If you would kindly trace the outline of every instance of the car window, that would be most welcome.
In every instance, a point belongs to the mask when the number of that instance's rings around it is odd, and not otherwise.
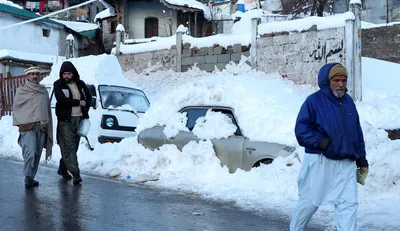
[[[110,107],[114,109],[124,109],[125,105],[139,112],[144,113],[149,107],[151,105],[143,91],[136,89],[127,87],[117,86],[100,85],[98,88],[99,89],[99,93],[101,100],[102,107],[106,109]]]
[[[242,134],[239,127],[233,114],[232,111],[224,109],[215,109],[214,107],[213,111],[218,112],[220,112],[224,114],[229,117],[232,121],[232,122],[237,128],[236,133],[235,131],[235,135],[240,136],[242,136]]]
[[[186,109],[181,112],[187,112],[187,118],[188,118],[186,126],[190,131],[192,131],[196,123],[196,120],[200,117],[204,117],[206,114],[208,109],[204,108],[189,108],[191,109]]]
[[[93,97],[97,97],[96,90],[95,91],[95,86],[93,85],[87,85],[88,88],[90,92]]]
[[[189,108],[181,111],[182,113],[185,112],[187,113],[187,118],[188,118],[186,126],[190,131],[192,131],[196,123],[196,120],[200,117],[204,117],[206,114],[208,110],[208,108]],[[232,112],[232,111],[224,109],[219,109],[213,108],[215,109],[211,109],[216,112],[220,112],[224,114],[229,117],[232,121],[232,122],[237,128],[235,135],[240,136],[242,136],[242,134],[238,125]]]

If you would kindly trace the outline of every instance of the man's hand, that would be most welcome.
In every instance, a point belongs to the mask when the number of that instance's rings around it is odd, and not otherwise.
[[[85,107],[86,105],[86,101],[82,100],[80,102],[80,106],[81,106]]]
[[[47,130],[47,123],[46,123],[43,121],[40,122],[40,127],[41,131],[46,132]]]
[[[361,184],[362,185],[364,185],[366,179],[368,175],[368,167],[361,167],[357,169],[357,182]]]

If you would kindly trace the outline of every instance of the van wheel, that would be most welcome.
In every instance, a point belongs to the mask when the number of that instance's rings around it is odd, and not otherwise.
[[[258,167],[262,164],[263,164],[267,165],[272,163],[273,161],[273,159],[264,159],[259,161],[252,167]]]

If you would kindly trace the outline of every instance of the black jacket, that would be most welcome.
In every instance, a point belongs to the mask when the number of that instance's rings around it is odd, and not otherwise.
[[[81,110],[84,118],[89,118],[88,112],[91,104],[92,98],[91,94],[86,84],[81,80],[77,71],[74,66],[69,62],[67,61],[63,63],[60,72],[60,79],[54,82],[54,94],[57,101],[55,110],[58,121],[70,121],[72,109],[73,106],[79,106],[81,100],[85,100],[86,104],[84,108],[82,105]],[[62,73],[66,71],[74,72],[74,80],[76,84],[81,96],[80,100],[73,99],[72,93],[66,82],[62,78]],[[64,93],[64,91],[69,92],[69,98]]]

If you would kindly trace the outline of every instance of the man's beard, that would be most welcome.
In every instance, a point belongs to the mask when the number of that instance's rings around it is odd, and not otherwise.
[[[335,97],[340,98],[344,96],[346,92],[345,89],[335,89],[337,90],[331,89],[333,94],[334,94]]]
[[[37,77],[33,77],[30,81],[29,79],[30,82],[38,84],[39,82],[39,78]]]
[[[73,81],[72,77],[71,79],[65,79],[63,80],[67,83],[72,83]]]

